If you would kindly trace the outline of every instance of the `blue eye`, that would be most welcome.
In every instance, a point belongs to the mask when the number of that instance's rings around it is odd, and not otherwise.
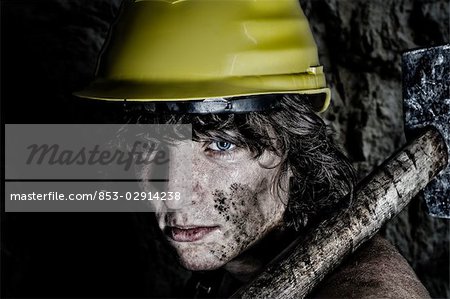
[[[211,142],[211,144],[207,148],[213,151],[228,151],[232,150],[237,146],[229,142],[223,141],[213,141],[215,142]]]

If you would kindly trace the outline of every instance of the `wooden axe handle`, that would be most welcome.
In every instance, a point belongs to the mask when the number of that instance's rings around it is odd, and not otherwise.
[[[264,271],[251,282],[237,291],[231,298],[303,298],[331,271],[335,269],[346,256],[352,253],[363,243],[370,238],[389,220],[400,212],[421,189],[425,187],[432,178],[447,165],[447,148],[444,140],[438,131],[434,129],[429,129],[407,145],[401,150],[393,155],[359,184],[356,193],[356,197],[350,208],[340,212],[333,217],[322,222],[305,236],[296,240],[266,267]]]

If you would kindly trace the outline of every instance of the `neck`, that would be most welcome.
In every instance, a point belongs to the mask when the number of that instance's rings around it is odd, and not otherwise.
[[[268,263],[284,250],[295,238],[297,234],[291,230],[279,228],[269,234],[257,243],[224,266],[224,269],[232,275],[236,279],[243,283],[249,282],[251,280],[264,269],[265,265]]]

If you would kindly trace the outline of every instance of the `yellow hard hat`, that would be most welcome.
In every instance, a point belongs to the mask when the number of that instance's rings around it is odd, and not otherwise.
[[[321,94],[320,103],[315,103],[317,110],[322,111],[326,109],[330,101],[330,92],[326,85],[323,69],[319,64],[317,48],[307,21],[297,0],[136,0],[124,5],[121,15],[110,33],[109,39],[101,55],[94,82],[88,87],[74,95],[84,98],[113,101],[134,101],[145,102],[166,101],[197,101],[214,98],[225,98],[246,96],[294,93],[301,94]]]

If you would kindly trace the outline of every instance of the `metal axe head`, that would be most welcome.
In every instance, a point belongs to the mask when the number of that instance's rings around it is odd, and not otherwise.
[[[420,49],[404,53],[402,59],[404,112],[405,120],[405,130],[407,135],[418,129],[433,126],[440,132],[446,143],[449,156],[450,158],[450,92],[449,88],[450,82],[450,45],[446,45],[437,47]],[[428,211],[431,216],[444,218],[450,218],[450,162],[444,170],[430,182],[424,190],[424,196]]]

